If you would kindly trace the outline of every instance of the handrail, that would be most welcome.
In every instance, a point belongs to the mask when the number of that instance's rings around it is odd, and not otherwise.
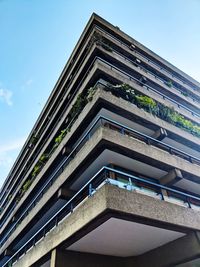
[[[163,70],[171,76],[172,76],[172,78],[176,75],[170,73],[173,72],[177,74],[177,72],[173,70],[169,71],[165,68],[160,66],[159,63],[157,63],[154,61],[150,59],[149,58],[138,51],[136,50],[134,50],[135,53],[140,55],[143,58],[157,67],[161,70]],[[129,49],[131,48],[124,42],[120,40],[115,36],[114,36],[107,32],[99,26],[97,25],[94,26],[98,29],[98,30],[111,37],[111,39],[113,39],[115,40]],[[181,77],[176,76],[176,79],[183,83],[183,84],[187,84],[187,86],[189,86],[192,90],[197,91],[199,90],[195,89],[189,84],[190,83],[194,84],[190,80],[188,84],[188,80],[187,82],[186,82],[180,78]],[[195,84],[192,86],[198,87]],[[185,80],[187,80],[186,77]],[[178,75],[180,75],[179,73]]]
[[[151,144],[153,145],[154,143],[162,145],[162,147],[166,147],[168,151],[178,152],[176,153],[181,154],[187,157],[191,162],[191,158],[192,159],[200,163],[200,158],[198,158],[192,155],[174,147],[156,139],[138,131],[131,128],[122,124],[117,122],[117,121],[110,119],[107,118],[103,116],[101,116],[101,119],[105,119],[104,120],[114,124],[122,128],[123,129],[127,130],[133,133],[135,133],[141,137],[145,137],[143,138],[148,141],[148,144]],[[150,143],[149,142],[150,140]]]
[[[73,212],[73,208],[76,208],[73,204],[78,196],[84,196],[84,190],[88,188],[88,192],[84,198],[79,199],[77,205],[87,197],[92,195],[95,192],[99,185],[103,185],[106,184],[101,182],[113,183],[111,182],[115,180],[109,178],[109,171],[124,176],[129,179],[134,180],[150,185],[154,187],[159,188],[161,197],[161,200],[165,200],[163,195],[161,189],[175,193],[184,197],[186,202],[188,203],[188,207],[191,208],[190,198],[200,201],[200,198],[166,186],[152,182],[143,178],[138,177],[106,166],[104,166],[87,182],[69,201],[54,214],[52,218],[47,221],[33,236],[29,238],[27,242],[23,246],[17,250],[11,258],[7,260],[2,267],[8,267],[8,264],[13,264],[12,260],[17,260],[21,251],[23,254],[23,248],[25,251],[35,245],[38,236],[40,241],[41,233],[43,238],[49,230],[50,231],[54,226],[57,226],[59,222],[64,218],[70,213]],[[98,183],[94,189],[95,184],[94,184],[96,179],[100,177],[98,176],[102,174],[101,179]],[[67,207],[71,207],[70,208],[67,213],[65,214]],[[63,216],[63,212],[65,216],[59,220],[59,216]],[[52,225],[50,224],[53,223],[52,227],[47,227]],[[91,192],[91,188],[93,189]],[[80,194],[83,193],[83,195]]]
[[[101,58],[97,56],[96,56],[90,65],[87,72],[85,74],[81,80],[78,86],[77,85],[77,90],[74,92],[72,96],[74,96],[74,95],[80,87],[80,86],[83,81],[83,80],[87,75],[89,71],[93,65],[96,60],[97,59],[103,62],[108,65],[112,68],[113,68],[127,76],[131,79],[136,81],[150,89],[151,91],[155,92],[163,97],[163,99],[167,99],[173,103],[175,103],[178,107],[182,107],[184,109],[188,111],[194,116],[200,117],[200,114],[196,113],[198,112],[193,111],[189,108],[184,105],[179,103],[173,99],[158,91],[154,88],[142,82],[136,78],[124,71],[120,69],[112,64]],[[19,182],[23,179],[19,179],[21,180],[17,183],[19,184]],[[60,116],[58,120],[60,119]],[[44,139],[47,140],[47,139],[48,138]],[[3,203],[5,201],[4,199]],[[49,137],[50,133],[48,136]]]
[[[101,61],[106,64],[110,66],[112,70],[113,69],[114,69],[118,71],[119,72],[120,72],[129,77],[130,80],[132,80],[136,81],[150,89],[150,90],[155,92],[163,97],[163,99],[167,99],[172,102],[176,104],[178,107],[182,107],[182,108],[187,110],[188,111],[193,115],[197,115],[195,116],[200,117],[200,114],[199,114],[182,104],[177,102],[177,101],[171,98],[160,92],[154,88],[142,82],[128,73],[122,70],[105,60],[99,57],[95,57],[100,61]]]
[[[153,138],[147,135],[115,121],[104,116],[100,115],[96,119],[83,136],[79,141],[71,152],[56,169],[50,177],[48,181],[45,183],[41,189],[28,206],[24,211],[17,221],[15,223],[10,229],[1,241],[0,246],[5,243],[6,240],[8,236],[12,233],[16,226],[23,218],[24,215],[26,215],[30,207],[34,205],[34,204],[40,195],[44,193],[44,191],[53,180],[58,177],[60,171],[61,169],[61,173],[63,172],[65,167],[66,167],[66,164],[71,157],[77,150],[82,143],[90,137],[91,137],[91,132],[98,123],[99,122],[105,122],[103,121],[110,123],[119,127],[123,130],[120,133],[125,134],[124,130],[126,130],[137,135],[136,137],[137,139],[137,136],[144,138],[142,139],[149,144],[154,145],[156,144],[159,147],[166,148],[164,149],[170,153],[177,153],[179,157],[181,155],[185,157],[185,159],[189,160],[190,161],[194,160],[196,162],[200,164],[200,159],[179,149],[175,148],[174,147],[163,142]]]
[[[76,193],[75,194],[65,205],[60,208],[60,210],[55,213],[52,218],[47,221],[31,238],[15,253],[2,267],[8,266],[7,265],[19,252],[20,251],[24,248],[25,248],[28,243],[36,237],[38,233],[42,233],[46,226],[56,218],[65,208],[71,204],[74,199],[91,183],[94,179],[103,169],[102,167],[85,185]],[[56,224],[58,224],[58,220],[56,220]]]
[[[134,61],[126,56],[122,54],[118,51],[113,48],[112,47],[112,51],[113,51],[117,54],[122,57],[126,60],[135,65],[138,67],[139,67],[145,71],[147,73],[155,77],[155,79],[159,80],[164,84],[166,85],[166,81],[165,80],[154,73],[146,68],[142,65],[139,64],[135,61]],[[183,91],[177,87],[173,85],[171,88],[173,88],[181,93],[183,93]],[[195,99],[190,96],[190,98],[194,101],[200,102],[200,101]]]
[[[179,190],[172,188],[166,186],[161,184],[158,184],[149,180],[147,180],[143,178],[138,177],[134,175],[128,174],[122,171],[118,170],[105,166],[104,165],[104,169],[105,169],[112,172],[123,175],[124,176],[129,176],[127,177],[144,183],[150,185],[152,185],[161,189],[175,193],[176,193],[185,197],[189,197],[193,199],[198,200],[200,201],[200,197],[197,197]],[[146,179],[150,179],[152,178],[148,178]]]
[[[68,100],[73,99],[73,97],[77,92],[79,89],[85,78],[88,74],[89,70],[92,66],[92,64],[91,64],[88,69],[88,71],[86,71],[78,85],[71,95],[70,99]],[[47,136],[43,142],[44,144],[49,138],[49,137],[53,131],[56,127],[56,124],[54,124]],[[62,112],[58,118],[57,121],[61,121],[60,120],[63,114],[66,110],[71,102],[68,102],[66,105],[65,109]],[[85,59],[87,55],[86,53],[81,61],[79,65],[81,65],[81,64]],[[2,202],[2,196],[0,196],[0,202],[1,204],[5,202],[5,200],[4,198]],[[30,164],[31,166],[31,164],[37,156],[41,150],[41,148],[39,151],[33,159]],[[69,82],[68,87],[68,89],[71,85],[73,80],[72,78]],[[23,176],[18,183],[19,184],[23,178]],[[74,75],[78,72],[78,71],[80,69],[76,70],[75,74]],[[50,122],[48,120],[46,125]],[[5,192],[5,190],[3,194],[7,193]],[[6,199],[8,197],[7,195]],[[67,82],[63,83],[64,84]],[[44,129],[44,126],[43,127]]]
[[[74,95],[76,94],[84,80],[86,76],[87,76],[90,69],[93,65],[94,61],[90,65],[87,72],[86,71],[78,85],[71,95],[70,99],[73,99]],[[43,142],[43,143],[47,143],[46,142],[49,138],[53,131],[55,129],[57,125],[55,124],[54,124],[47,136]],[[61,121],[60,120],[71,102],[69,103],[67,103],[66,107],[62,112],[58,118],[57,121]],[[38,155],[42,148],[41,148],[37,151],[36,149],[36,155],[34,155],[34,157],[30,164],[31,166],[31,164],[35,159]],[[0,197],[0,202],[2,206],[6,200],[6,199],[8,196],[7,194],[7,196],[2,202],[1,198],[3,197]],[[22,176],[19,180],[15,186],[19,185],[19,183],[23,180],[24,176]],[[71,85],[72,81],[71,79],[68,85],[68,87]],[[82,61],[80,62],[83,62],[85,58],[85,56]],[[4,190],[4,194],[6,193]],[[27,174],[26,172],[25,176]],[[9,191],[11,190],[10,188]]]
[[[99,118],[98,117],[92,126],[91,126],[80,140],[74,148],[70,153],[63,161],[59,166],[61,167],[59,168],[57,167],[55,171],[51,174],[50,178],[47,183],[44,184],[42,188],[41,188],[39,192],[34,198],[28,206],[24,211],[20,217],[15,223],[9,232],[6,236],[4,236],[3,240],[0,241],[0,246],[2,246],[2,243],[8,235],[15,227],[20,221],[23,216],[24,215],[25,215],[30,207],[34,204],[37,199],[41,194],[46,187],[48,186],[58,173],[61,169],[63,173],[63,167],[65,164],[71,157],[77,149],[79,146],[88,135],[91,131],[96,125],[99,120]]]

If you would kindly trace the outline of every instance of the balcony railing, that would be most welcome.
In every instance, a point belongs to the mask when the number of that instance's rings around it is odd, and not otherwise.
[[[118,55],[126,61],[127,61],[143,70],[143,71],[152,76],[156,79],[163,83],[165,85],[167,85],[167,81],[155,74],[156,73],[151,72],[151,71],[135,61],[132,60],[123,54],[116,50],[117,49],[112,48],[112,52],[113,52]],[[177,87],[173,85],[170,88],[174,89],[178,91],[182,94],[184,94],[184,92],[180,89]],[[200,100],[196,100],[190,96],[189,96],[194,102],[196,102],[194,101],[200,102]]]
[[[63,110],[59,115],[57,122],[59,122],[63,116],[63,115],[67,109],[70,104],[72,99],[73,99],[77,92],[80,88],[88,74],[89,71],[92,66],[90,64],[89,70],[85,72],[78,85],[73,91],[71,94],[69,99],[68,100],[67,104],[65,104],[65,108]],[[10,192],[13,187],[13,183],[11,186],[12,187],[7,189],[10,189],[3,192],[2,193],[0,197],[0,202],[1,206],[3,206]],[[49,139],[51,135],[57,126],[57,125],[55,122],[51,128],[50,126],[50,128],[47,135],[43,141],[42,144],[45,144]],[[33,163],[37,156],[38,156],[40,151],[42,150],[43,146],[39,146],[39,147],[36,151],[32,157],[32,159],[27,168],[27,171],[31,165],[32,166]],[[49,121],[47,121],[46,124],[45,124],[37,135],[40,136],[43,134],[43,130],[46,129],[49,124]],[[17,187],[23,179],[26,174],[25,172],[25,174],[20,176],[20,178],[17,183],[15,181],[15,187]],[[73,81],[73,79],[71,79],[68,83],[68,88],[70,87]],[[88,54],[85,54],[80,64],[81,65],[84,61],[87,55]],[[60,101],[54,109],[55,110],[57,109],[60,104]],[[80,68],[77,68],[75,74],[73,75],[77,74]],[[63,104],[65,99],[66,98],[62,98]],[[65,85],[67,82],[66,80]],[[7,196],[4,195],[7,194]]]
[[[191,208],[196,208],[200,209],[200,198],[183,192],[175,189],[170,188],[142,178],[105,166],[104,166],[65,204],[60,210],[56,212],[54,216],[41,227],[22,247],[15,252],[13,256],[8,260],[4,263],[2,267],[9,267],[21,257],[29,250],[38,242],[42,239],[55,227],[65,218],[71,213],[73,212],[76,207],[89,197],[93,195],[100,188],[107,183],[130,191],[134,191],[150,196],[155,197],[165,202],[166,198],[163,194],[163,189],[168,194],[172,193],[176,195],[180,205],[188,206],[186,207]],[[111,178],[114,173],[115,179]],[[175,203],[178,204],[178,202]]]
[[[71,97],[72,98],[78,90],[83,82],[85,78],[88,74],[93,65],[96,60],[97,59],[110,66],[111,69],[114,69],[128,77],[131,81],[134,81],[141,84],[145,86],[144,88],[148,88],[146,89],[156,93],[161,96],[162,96],[163,99],[166,99],[177,106],[178,108],[182,108],[186,110],[187,112],[191,113],[192,116],[200,117],[200,114],[183,105],[179,103],[173,99],[160,92],[154,88],[142,82],[136,78],[122,70],[110,63],[103,59],[99,57],[95,57],[88,69],[88,72],[85,73],[79,84]],[[15,207],[14,205],[10,210],[9,213],[4,220],[3,223],[8,217],[11,212]],[[21,176],[20,179],[15,186],[19,185],[22,180],[23,180],[24,176]],[[55,127],[55,125],[50,132],[45,140],[47,141],[47,140],[51,134]],[[65,110],[60,115],[58,120],[60,120],[62,117]],[[2,204],[6,201],[6,199],[5,197]],[[38,154],[37,152],[35,157],[34,155],[34,160]],[[105,87],[105,84],[104,85]],[[45,144],[45,141],[44,142]]]
[[[120,69],[114,65],[107,61],[99,57],[97,57],[95,58],[107,65],[110,66],[111,69],[114,69],[126,76],[127,76],[130,81],[134,81],[138,83],[143,85],[145,89],[146,86],[146,89],[156,93],[157,94],[161,96],[162,96],[163,99],[167,99],[169,101],[174,104],[176,104],[176,105],[179,109],[180,107],[184,109],[193,115],[193,116],[200,117],[200,114],[194,111],[182,104],[181,104],[175,100],[162,93],[151,86],[147,85],[147,84],[142,82],[138,79],[134,77],[128,73]]]
[[[165,72],[169,75],[172,77],[170,78],[177,77],[175,78],[184,84],[186,84],[193,90],[197,90],[197,89],[195,89],[185,81],[176,75],[174,74],[172,74],[172,72],[176,72],[172,70],[171,72],[169,71],[165,68],[160,66],[160,64],[152,60],[148,57],[136,50],[134,50],[135,54],[137,54],[141,57],[149,62],[156,67]],[[115,40],[122,45],[130,49],[130,46],[129,46],[124,42],[121,40],[120,40],[115,36],[107,32],[103,29],[97,25],[94,26],[99,30],[97,31],[99,31],[107,35],[112,39]],[[195,87],[195,88],[198,86],[194,85]]]
[[[200,165],[200,159],[189,154],[181,150],[171,146],[161,141],[155,139],[147,135],[133,129],[115,121],[107,118],[103,116],[99,116],[90,127],[83,136],[73,149],[69,155],[65,158],[63,160],[56,168],[50,177],[47,177],[46,182],[39,191],[31,202],[31,203],[27,204],[26,208],[10,229],[0,241],[0,246],[2,246],[22,221],[39,201],[47,190],[48,190],[57,178],[66,168],[69,163],[76,155],[87,141],[89,140],[99,127],[107,127],[119,132],[123,135],[125,135],[131,138],[138,139],[146,143],[146,144],[154,146],[166,151],[171,154],[175,155],[193,163],[194,162]]]

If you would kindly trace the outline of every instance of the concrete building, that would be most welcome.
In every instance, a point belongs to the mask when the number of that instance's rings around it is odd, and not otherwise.
[[[0,223],[0,266],[32,267],[105,267],[109,266],[122,267],[200,266],[200,107],[200,84],[183,72],[120,30],[93,13],[68,61],[6,180],[1,189],[0,202],[1,206]]]

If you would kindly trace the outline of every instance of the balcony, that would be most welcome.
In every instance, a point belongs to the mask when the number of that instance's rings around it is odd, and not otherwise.
[[[34,207],[49,188],[55,181],[59,175],[63,172],[69,163],[76,155],[84,145],[87,142],[88,138],[91,138],[98,128],[102,126],[108,128],[113,130],[111,131],[116,131],[130,138],[137,139],[149,145],[154,146],[173,154],[184,159],[188,161],[195,161],[195,163],[200,163],[199,159],[182,151],[146,135],[122,124],[102,116],[97,118],[84,135],[77,143],[72,151],[68,156],[55,170],[50,177],[48,177],[47,181],[34,198],[26,208],[21,215],[10,229],[6,234],[1,241],[1,245],[3,245],[9,237],[15,230],[17,226],[21,223],[28,214]],[[191,207],[195,209],[199,209],[197,204],[197,207],[194,200],[191,204],[186,203],[184,204],[182,200],[178,199],[177,199],[176,192],[172,193],[168,199],[168,201],[179,204],[184,205]],[[196,191],[196,187],[195,185],[192,190],[192,182],[190,182],[190,190]],[[182,181],[182,188],[188,188],[184,186]],[[145,191],[144,189],[139,191],[141,192]]]
[[[33,250],[42,245],[42,240],[45,242],[49,235],[53,234],[54,230],[58,233],[55,228],[65,229],[61,225],[67,221],[73,213],[79,212],[79,210],[86,212],[86,208],[83,208],[83,205],[87,205],[88,201],[93,202],[93,207],[100,213],[99,205],[95,206],[96,201],[100,201],[98,197],[94,197],[101,193],[101,197],[105,198],[105,185],[107,189],[108,198],[111,201],[105,202],[111,204],[113,211],[119,209],[122,213],[122,218],[114,216],[111,211],[111,218],[108,218],[93,230],[82,236],[79,240],[65,246],[67,250],[70,250],[122,257],[138,256],[151,250],[164,245],[172,241],[185,236],[187,234],[181,225],[182,218],[183,213],[188,215],[184,219],[186,225],[192,227],[195,223],[195,217],[199,217],[198,213],[194,214],[194,220],[191,225],[190,214],[184,213],[184,209],[191,209],[191,202],[200,203],[200,199],[177,190],[151,182],[106,166],[100,170],[46,223],[42,226],[40,230],[31,237],[7,262],[2,265],[2,267],[7,267],[9,263],[16,263],[16,266],[20,266],[20,261]],[[124,212],[134,209],[133,213],[137,213],[154,219],[156,218],[161,222],[146,224],[144,220],[140,221],[136,221],[128,220],[123,217]],[[175,193],[179,199],[179,203],[173,204],[166,199],[162,194],[162,190]],[[172,225],[166,229],[164,225],[172,223],[172,221],[176,221],[176,230],[179,226],[179,231],[175,230]],[[162,214],[162,210],[165,206],[165,214],[168,209],[172,211],[167,216]],[[155,214],[148,210],[147,206],[152,208],[157,206]],[[177,210],[177,216],[173,218],[175,210]],[[92,245],[95,239],[98,245]],[[136,239],[135,247],[131,245]],[[116,242],[123,237],[122,242]],[[115,174],[115,179],[111,178],[112,175]],[[84,217],[87,218],[87,214],[85,213]],[[164,207],[161,203],[165,202]],[[104,208],[104,199],[102,203]],[[80,220],[83,217],[78,216]],[[74,227],[78,226],[77,222]],[[122,193],[126,191],[130,193]],[[109,236],[109,240],[105,239]],[[146,217],[146,222],[149,220]],[[162,226],[162,221],[165,222]],[[141,203],[143,206],[141,210]]]

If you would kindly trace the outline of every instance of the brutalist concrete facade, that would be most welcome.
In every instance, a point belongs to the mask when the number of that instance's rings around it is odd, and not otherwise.
[[[94,13],[85,28],[32,131],[1,189],[0,202],[1,206],[0,223],[0,266],[6,267],[10,266],[23,267],[102,266],[153,267],[176,266],[182,267],[199,265],[200,259],[200,141],[200,84],[196,81],[114,26]]]

